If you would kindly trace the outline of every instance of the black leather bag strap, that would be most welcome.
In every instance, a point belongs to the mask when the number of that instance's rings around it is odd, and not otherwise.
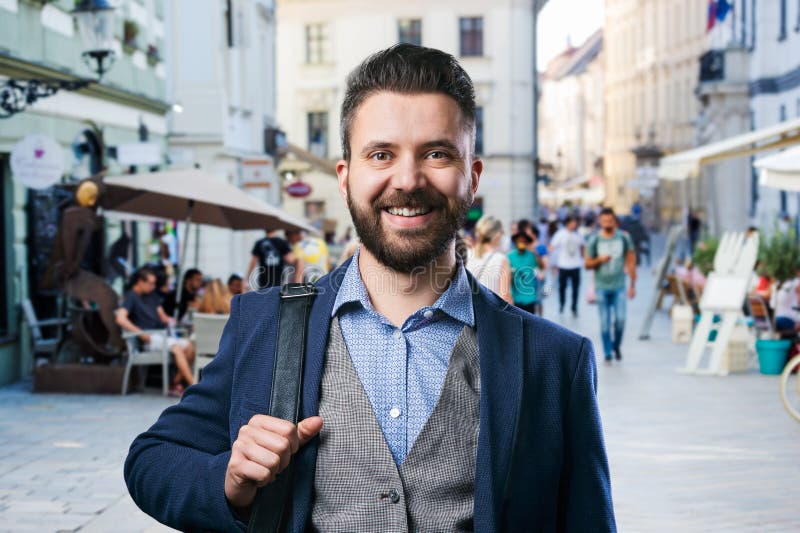
[[[279,311],[277,347],[274,362],[269,415],[289,421],[296,424],[298,420],[304,358],[309,316],[315,293],[315,285],[307,283],[285,284],[281,289]],[[258,491],[252,506],[247,531],[254,533],[273,533],[283,530],[283,517],[288,494],[290,492],[293,470],[291,461],[288,467],[271,483]]]

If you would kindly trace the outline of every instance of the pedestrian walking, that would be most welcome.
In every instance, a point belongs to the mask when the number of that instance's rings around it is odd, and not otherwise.
[[[578,220],[569,215],[565,220],[565,225],[557,231],[552,240],[549,247],[551,254],[557,264],[558,274],[559,306],[559,313],[563,313],[565,307],[567,286],[571,284],[571,310],[574,317],[578,317],[578,303],[581,272],[584,262],[584,239],[577,231]]]
[[[541,315],[541,303],[539,299],[539,272],[537,257],[527,248],[533,243],[531,238],[526,232],[517,232],[511,237],[515,249],[508,253],[508,259],[510,264],[512,276],[511,293],[514,305],[532,314]]]
[[[626,317],[626,273],[629,280],[627,295],[632,300],[635,296],[636,268],[636,259],[634,247],[630,236],[619,228],[619,222],[612,208],[604,208],[599,215],[600,230],[592,236],[587,244],[585,263],[586,268],[595,270],[594,274],[595,290],[599,312],[605,362],[610,365],[613,356],[618,360],[622,360],[621,345]]]
[[[492,216],[484,215],[475,225],[476,241],[474,249],[468,251],[466,267],[482,284],[510,303],[513,303],[510,290],[511,282],[511,271],[508,258],[500,249],[502,244],[503,230],[501,222]]]
[[[317,282],[317,292],[308,318],[303,382],[272,379],[274,358],[286,355],[279,315],[280,289],[252,292],[235,297],[219,350],[200,383],[189,389],[180,404],[166,410],[155,424],[133,442],[124,468],[127,485],[138,507],[178,530],[240,531],[248,525],[255,531],[495,531],[558,530],[615,532],[607,462],[595,390],[596,369],[590,341],[509,305],[480,284],[456,259],[455,238],[475,197],[484,164],[475,155],[475,104],[473,83],[454,57],[436,50],[401,43],[370,57],[348,77],[341,114],[343,157],[336,165],[339,188],[363,243],[351,260]],[[274,403],[282,405],[293,398],[299,402],[298,424],[265,414]],[[300,301],[294,293],[281,306]]]
[[[259,290],[281,285],[285,281],[291,280],[297,282],[302,281],[303,266],[293,252],[288,242],[277,235],[276,231],[270,231],[266,236],[255,243],[251,252],[251,260],[248,270],[248,280],[252,288]],[[285,275],[289,278],[284,281],[284,272],[289,268],[293,269]]]

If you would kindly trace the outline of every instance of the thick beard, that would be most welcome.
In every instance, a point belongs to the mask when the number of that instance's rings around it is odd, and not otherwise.
[[[471,204],[471,199],[461,197],[454,199],[449,199],[434,189],[428,188],[406,193],[397,191],[382,196],[374,200],[370,206],[357,205],[348,191],[350,213],[357,233],[363,245],[381,264],[398,272],[408,274],[419,268],[424,268],[430,265],[447,250],[455,238],[457,231],[463,226],[467,212]],[[430,207],[434,209],[434,216],[430,223],[420,228],[390,231],[382,225],[382,211],[389,206],[422,207]]]

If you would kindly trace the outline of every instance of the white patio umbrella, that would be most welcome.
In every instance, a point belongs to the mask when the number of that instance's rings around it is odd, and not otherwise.
[[[800,192],[800,147],[794,147],[779,153],[758,159],[753,164],[759,171],[759,181],[761,185],[783,190]]]
[[[103,179],[105,188],[100,205],[103,210],[184,221],[186,225],[182,250],[179,260],[180,265],[186,256],[189,229],[192,223],[205,224],[236,230],[272,229],[301,230],[315,234],[319,231],[301,218],[292,216],[278,208],[262,202],[238,188],[218,179],[201,169],[188,169],[110,177]],[[178,282],[176,301],[180,301],[183,283]],[[180,281],[180,269],[176,275]]]

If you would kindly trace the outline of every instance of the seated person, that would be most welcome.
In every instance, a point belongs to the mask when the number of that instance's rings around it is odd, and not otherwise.
[[[230,302],[232,297],[221,280],[217,278],[208,282],[205,287],[205,291],[198,305],[197,312],[201,313],[220,314],[230,314]]]
[[[199,295],[200,291],[203,286],[203,276],[201,270],[194,268],[190,268],[185,273],[183,277],[183,287],[180,297],[180,302],[178,306],[178,320],[182,321],[188,309],[196,309],[199,299]],[[174,313],[176,305],[177,291],[172,291],[163,299],[163,306],[168,316],[174,316]]]
[[[798,304],[800,301],[800,271],[795,278],[780,283],[774,282],[772,290],[771,307],[774,311],[775,320],[774,321],[775,329],[778,333],[793,332],[800,330],[800,326],[798,323]]]
[[[174,323],[173,319],[167,316],[163,309],[156,299],[150,296],[156,287],[156,274],[148,268],[141,268],[133,274],[132,285],[125,295],[122,305],[116,312],[116,322],[123,330],[139,334],[142,330],[163,329]],[[146,346],[146,350],[153,351],[162,349],[165,343],[173,357],[178,371],[170,387],[170,394],[179,396],[183,392],[184,388],[182,381],[189,385],[194,384],[194,379],[191,366],[194,359],[194,349],[188,340],[162,334],[147,334],[143,333],[138,337]]]
[[[227,286],[230,298],[234,296],[243,292],[243,281],[242,277],[237,274],[232,274],[228,279]]]

